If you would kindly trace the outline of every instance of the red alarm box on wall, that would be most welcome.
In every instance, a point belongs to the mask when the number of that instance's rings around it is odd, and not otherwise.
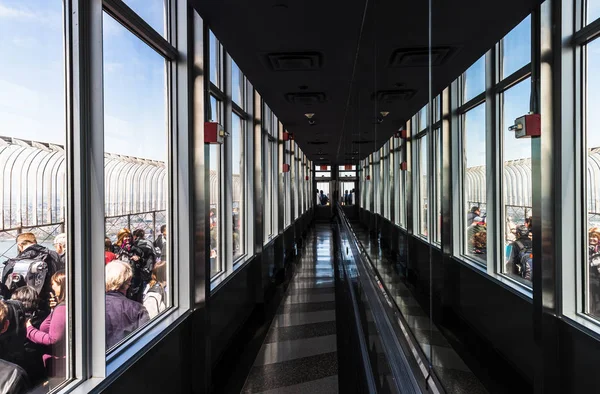
[[[306,176],[305,179],[306,180],[308,181],[309,180],[309,176]]]
[[[205,137],[205,143],[212,144],[223,144],[226,134],[222,126],[215,122],[205,122],[205,127],[204,131]]]
[[[406,171],[407,169],[407,162],[403,161],[405,162],[401,162],[400,165],[400,170],[402,171]]]
[[[371,179],[370,175],[367,175],[366,178],[366,180],[370,180]]]
[[[286,163],[283,164],[283,170],[282,168],[283,173],[285,173],[289,172],[290,168],[290,165]]]

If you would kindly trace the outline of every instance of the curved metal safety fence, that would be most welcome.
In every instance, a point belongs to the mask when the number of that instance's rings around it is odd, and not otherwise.
[[[16,255],[15,237],[23,232],[33,232],[40,243],[49,245],[55,236],[65,230],[64,223],[67,194],[65,149],[61,145],[24,140],[8,137],[0,137],[0,183],[2,190],[0,201],[2,208],[0,215],[0,260]],[[164,162],[128,156],[106,153],[105,158],[105,225],[107,237],[114,238],[118,230],[124,227],[131,228],[143,228],[152,240],[159,231],[161,225],[166,223],[166,204],[167,200],[166,167]]]

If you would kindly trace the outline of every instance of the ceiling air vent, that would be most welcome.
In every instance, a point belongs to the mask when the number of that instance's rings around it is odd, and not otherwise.
[[[325,93],[321,92],[299,92],[295,93],[286,93],[285,97],[287,101],[293,104],[308,105],[312,105],[322,103],[326,101],[326,97]]]
[[[309,141],[306,143],[314,145],[320,145],[327,144],[327,142],[325,141]]]
[[[389,67],[428,67],[429,63],[429,51],[427,47],[423,47],[419,48],[409,48],[397,49],[392,54],[389,63]],[[439,66],[445,63],[451,56],[454,52],[454,48],[450,47],[433,47],[431,50],[431,61],[433,66]]]
[[[318,52],[295,52],[291,53],[270,53],[266,55],[268,63],[273,71],[301,71],[316,70],[322,68],[322,55]]]
[[[416,91],[411,89],[400,89],[396,90],[385,90],[374,92],[371,99],[375,99],[379,102],[384,103],[394,103],[400,101],[406,101],[411,99],[415,95]]]

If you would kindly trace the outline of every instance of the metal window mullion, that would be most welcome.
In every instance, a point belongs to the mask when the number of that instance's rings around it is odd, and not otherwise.
[[[104,377],[106,373],[105,332],[105,303],[97,301],[105,298],[104,267],[100,264],[88,264],[88,262],[101,260],[104,253],[104,162],[103,59],[102,0],[73,0],[69,5],[73,8],[67,10],[69,25],[67,40],[67,95],[69,99],[67,125],[72,131],[67,139],[67,186],[68,190],[67,207],[68,261],[67,272],[72,290],[68,295],[69,312],[72,313],[69,348],[74,350],[75,359],[74,378],[83,379],[90,377]]]
[[[143,19],[121,0],[102,0],[104,10],[126,28],[166,58],[173,61],[177,60],[178,56],[178,50],[172,45],[159,33],[153,28]]]
[[[222,234],[224,242],[222,244],[224,248],[223,255],[225,257],[224,268],[225,272],[230,272],[233,267],[233,220],[232,216],[233,208],[233,169],[232,165],[233,155],[232,149],[233,127],[232,91],[231,58],[228,54],[224,53],[220,58],[224,60],[222,69],[224,96],[227,98],[223,101],[224,113],[222,117],[223,126],[227,136],[222,148],[224,158],[223,163],[223,174],[221,178],[223,182],[222,192],[223,208],[223,229]]]
[[[493,86],[494,92],[500,93],[505,91],[516,85],[531,76],[532,72],[532,63],[530,62],[512,74],[501,80]],[[498,67],[501,67],[502,62],[498,63]]]
[[[501,101],[493,88],[495,84],[499,79],[502,61],[499,48],[502,45],[497,45],[486,53],[485,64],[486,97],[485,118],[486,144],[486,158],[485,181],[487,237],[487,272],[491,275],[495,274],[500,264],[501,250],[499,241],[502,217],[499,213],[501,201],[497,194],[502,191],[501,180],[502,156],[502,142],[499,119],[501,112]]]

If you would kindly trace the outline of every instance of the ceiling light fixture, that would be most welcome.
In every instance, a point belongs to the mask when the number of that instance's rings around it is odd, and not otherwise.
[[[385,116],[389,115],[390,112],[388,111],[382,111],[379,113],[383,116],[381,117],[387,117]]]
[[[314,117],[315,113],[305,113],[304,116],[308,119],[310,120],[311,119]]]

